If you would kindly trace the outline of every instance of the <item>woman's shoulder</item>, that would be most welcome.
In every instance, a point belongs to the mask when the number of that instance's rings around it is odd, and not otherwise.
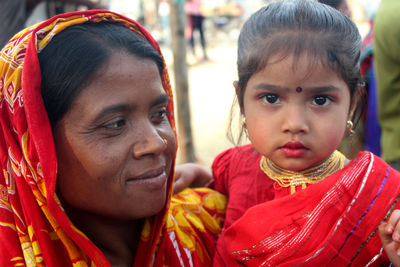
[[[174,195],[171,200],[170,211],[175,210],[174,213],[178,210],[182,211],[182,207],[185,209],[190,211],[192,208],[200,213],[205,212],[211,213],[216,215],[221,214],[224,216],[225,211],[227,202],[227,198],[222,194],[210,188],[203,187],[201,188],[187,188],[179,193]]]
[[[175,232],[180,240],[180,243],[190,251],[197,250],[196,254],[207,254],[208,248],[213,247],[222,229],[224,222],[227,203],[227,198],[222,194],[209,188],[188,188],[174,195],[171,200],[165,226],[167,232]]]
[[[218,238],[223,226],[227,201],[226,197],[219,193],[209,188],[188,188],[173,196],[169,204],[168,211],[165,217],[157,252],[162,257],[157,257],[164,265],[173,266],[212,266],[212,260],[214,256],[217,238]],[[143,227],[148,232],[147,236],[149,236],[150,230],[150,222]]]

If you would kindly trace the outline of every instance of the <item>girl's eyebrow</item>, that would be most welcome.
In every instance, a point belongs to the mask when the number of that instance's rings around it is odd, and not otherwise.
[[[281,91],[289,92],[290,90],[290,88],[280,87],[280,86],[264,83],[260,83],[255,85],[251,88],[254,90],[267,90],[275,92],[283,92]]]
[[[327,85],[312,87],[305,87],[299,84],[298,87],[300,87],[304,90],[309,93],[321,93],[336,92],[341,90],[337,87],[331,85]],[[266,90],[274,92],[290,92],[291,90],[292,89],[286,87],[282,87],[275,85],[264,83],[260,83],[255,85],[251,88],[254,90]],[[292,90],[296,90],[295,86]]]
[[[330,85],[326,85],[324,86],[319,86],[308,88],[308,89],[310,93],[319,93],[336,92],[341,90],[337,87]]]

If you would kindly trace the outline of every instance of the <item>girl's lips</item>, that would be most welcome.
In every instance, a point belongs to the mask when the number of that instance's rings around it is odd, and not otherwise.
[[[307,147],[306,147],[300,142],[289,142],[285,144],[282,148],[297,149],[307,149]]]
[[[288,157],[301,157],[307,152],[308,148],[303,145],[302,143],[298,142],[290,142],[281,147],[282,152]]]

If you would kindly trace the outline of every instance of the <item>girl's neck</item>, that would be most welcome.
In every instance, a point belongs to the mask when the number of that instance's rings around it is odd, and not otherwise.
[[[67,212],[71,220],[77,228],[87,235],[87,236],[102,252],[111,264],[111,265],[120,267],[125,266],[132,267],[135,257],[137,248],[139,243],[143,220],[131,220],[115,219],[86,212],[68,209]]]
[[[303,190],[308,184],[312,184],[317,183],[321,181],[326,177],[343,168],[348,162],[348,161],[343,154],[335,150],[327,159],[317,165],[304,170],[298,171],[287,170],[282,168],[271,161],[267,157],[262,157],[260,164],[261,169],[268,177],[276,182],[276,186],[281,187],[291,187],[291,194],[295,193],[297,186],[301,186]]]

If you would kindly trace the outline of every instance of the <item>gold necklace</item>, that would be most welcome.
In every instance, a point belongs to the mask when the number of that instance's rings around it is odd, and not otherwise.
[[[260,167],[263,172],[271,179],[275,181],[281,187],[291,187],[291,194],[295,193],[295,187],[301,185],[303,190],[307,184],[313,184],[318,182],[322,180],[326,177],[343,168],[345,161],[345,156],[341,153],[339,151],[335,150],[327,159],[318,165],[314,167],[305,170],[299,171],[286,170],[280,167],[267,158],[262,156],[260,163]]]

